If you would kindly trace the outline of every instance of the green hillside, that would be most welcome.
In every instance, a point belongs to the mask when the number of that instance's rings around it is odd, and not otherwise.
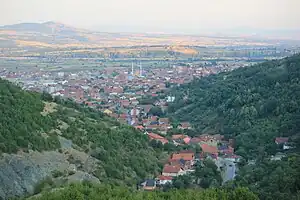
[[[155,174],[160,170],[158,153],[149,146],[147,137],[140,132],[131,127],[124,125],[105,115],[89,108],[86,108],[71,101],[63,101],[60,99],[53,99],[48,95],[29,92],[21,90],[20,88],[6,81],[0,79],[0,153],[15,153],[19,151],[37,150],[40,151],[55,150],[60,151],[60,144],[58,136],[72,140],[78,150],[83,151],[99,160],[98,168],[93,170],[93,175],[100,179],[100,181],[105,182],[121,184],[125,183],[131,186],[141,179]]]
[[[300,160],[300,67],[300,55],[296,55],[291,57],[280,60],[267,62],[253,66],[239,69],[230,72],[222,73],[203,78],[173,89],[172,93],[176,96],[176,101],[169,106],[169,115],[178,120],[187,121],[191,122],[198,133],[221,133],[226,137],[235,139],[235,144],[236,154],[240,155],[244,158],[239,164],[239,170],[234,182],[227,185],[230,186],[240,186],[247,187],[258,195],[260,199],[269,199],[288,200],[300,198],[300,170],[299,166]],[[284,151],[280,145],[276,145],[274,141],[276,137],[288,137],[292,148]],[[286,156],[275,161],[269,158],[277,153],[281,153]]]
[[[239,153],[244,156],[250,158],[255,158],[267,151],[274,150],[274,141],[275,137],[284,136],[294,136],[300,132],[300,55],[295,56],[281,60],[267,62],[250,67],[242,68],[230,72],[214,75],[201,79],[197,79],[190,83],[174,89],[172,93],[177,97],[175,102],[169,106],[169,115],[183,121],[190,121],[196,129],[201,133],[220,133],[236,139],[236,143]]]
[[[245,188],[239,188],[232,190],[217,189],[197,190],[188,189],[184,190],[172,190],[165,192],[159,191],[155,192],[151,192],[131,191],[126,188],[103,185],[79,184],[81,185],[71,185],[63,189],[54,192],[44,193],[40,196],[36,198],[32,198],[30,199],[43,200],[55,200],[59,199],[70,200],[82,200],[86,199],[93,200],[99,199],[104,200],[118,200],[122,199],[135,200],[189,200],[195,199],[208,200],[257,200],[258,198],[251,192]]]

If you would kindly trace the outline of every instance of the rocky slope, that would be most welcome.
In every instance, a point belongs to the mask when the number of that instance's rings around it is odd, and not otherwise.
[[[56,177],[56,180],[60,179],[66,182],[75,182],[87,180],[97,183],[100,183],[99,179],[88,173],[97,166],[97,160],[82,152],[70,147],[71,141],[61,138],[60,139],[62,146],[60,152],[56,151],[49,151],[43,152],[31,151],[28,153],[19,152],[18,154],[3,154],[0,160],[0,181],[1,185],[0,190],[0,199],[6,199],[15,196],[22,196],[26,194],[33,194],[34,190],[38,183],[42,181],[47,177],[53,177],[53,172],[62,172],[61,177]]]

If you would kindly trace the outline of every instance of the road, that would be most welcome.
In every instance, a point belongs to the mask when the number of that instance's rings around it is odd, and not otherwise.
[[[223,183],[227,182],[228,181],[233,180],[236,174],[236,167],[235,163],[234,163],[230,161],[225,161],[226,165],[226,166],[224,170],[223,179]]]

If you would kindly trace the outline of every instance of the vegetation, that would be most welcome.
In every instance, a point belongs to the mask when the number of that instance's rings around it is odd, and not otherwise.
[[[190,121],[198,131],[205,133],[220,133],[236,139],[236,147],[239,154],[250,159],[259,156],[264,156],[265,152],[274,153],[274,137],[283,136],[291,137],[300,132],[300,99],[300,56],[297,55],[292,57],[277,61],[273,61],[267,62],[250,67],[241,68],[233,71],[210,76],[201,79],[197,79],[188,84],[175,88],[172,92],[176,97],[176,102],[169,104],[169,114],[175,117],[181,121]]]
[[[169,105],[169,114],[178,120],[191,122],[195,129],[200,133],[219,133],[223,134],[228,138],[234,138],[236,153],[244,158],[239,165],[239,171],[235,181],[226,185],[230,187],[242,186],[247,187],[258,195],[260,199],[299,199],[300,181],[299,153],[300,147],[300,128],[299,124],[300,120],[300,55],[296,55],[291,57],[276,61],[267,62],[250,67],[242,68],[229,72],[222,73],[203,78],[173,89],[172,94],[177,100]],[[275,137],[289,137],[290,144],[293,148],[285,151],[286,157],[276,161],[270,160],[271,156],[283,151],[281,146],[274,143]],[[247,163],[252,160],[255,164]]]
[[[219,189],[197,190],[188,189],[184,190],[171,190],[167,192],[163,192],[159,191],[155,192],[143,192],[128,190],[128,188],[118,187],[106,185],[94,185],[86,183],[81,184],[73,184],[63,189],[42,193],[42,195],[37,197],[32,197],[32,199],[39,200],[55,200],[59,199],[70,200],[81,200],[87,199],[92,200],[96,199],[111,200],[117,199],[140,200],[140,199],[147,200],[155,200],[174,199],[178,200],[185,199],[194,199],[213,200],[217,200],[221,199],[226,200],[257,200],[258,198],[251,192],[245,188],[239,188],[232,190]]]
[[[126,125],[122,125],[115,120],[95,110],[76,103],[71,100],[63,100],[59,98],[52,99],[52,97],[46,93],[40,94],[21,90],[20,88],[4,80],[0,80],[0,107],[1,111],[0,130],[0,152],[13,153],[19,150],[27,151],[29,149],[41,151],[46,150],[57,150],[62,153],[58,135],[66,138],[72,140],[78,150],[83,151],[99,160],[97,168],[90,172],[95,176],[99,178],[101,182],[105,182],[117,184],[127,184],[131,186],[142,179],[155,176],[161,168],[159,158],[161,151],[156,151],[149,145],[147,137],[132,127]],[[50,112],[43,112],[45,105],[50,103],[55,105],[55,109]],[[54,173],[55,177],[60,174]]]
[[[56,126],[56,121],[51,120],[49,116],[42,116],[41,113],[44,108],[44,103],[40,99],[41,95],[37,93],[23,91],[19,88],[1,79],[0,80],[0,108],[1,112],[0,119],[0,152],[14,153],[21,149],[25,150],[29,149],[38,150],[49,150],[57,148],[60,146],[56,135],[49,134],[47,138],[42,136],[42,133],[49,132],[52,128]]]
[[[300,199],[300,169],[299,165],[300,161],[300,157],[299,154],[291,154],[285,158],[281,161],[271,161],[268,159],[263,160],[255,165],[247,165],[241,168],[240,172],[236,178],[235,184],[248,187],[253,191],[259,194],[260,199],[274,199],[287,200]]]

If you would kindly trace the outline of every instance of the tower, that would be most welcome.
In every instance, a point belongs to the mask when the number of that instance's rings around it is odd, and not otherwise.
[[[140,61],[140,77],[142,77],[142,63]]]
[[[131,74],[134,75],[134,66],[132,61],[131,72]]]

